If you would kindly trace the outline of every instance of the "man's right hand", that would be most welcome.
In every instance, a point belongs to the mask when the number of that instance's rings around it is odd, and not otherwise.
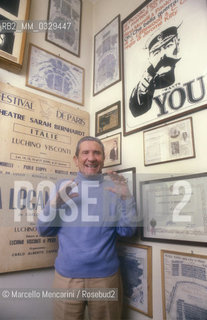
[[[71,180],[67,181],[64,181],[60,186],[60,188],[56,195],[50,202],[50,206],[54,208],[58,208],[71,199],[75,197],[77,197],[80,195],[73,189],[77,188],[77,184],[73,181],[75,180]],[[70,192],[74,190],[74,192]]]

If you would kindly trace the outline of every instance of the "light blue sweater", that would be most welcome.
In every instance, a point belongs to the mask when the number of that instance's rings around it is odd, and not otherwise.
[[[137,221],[136,214],[136,206],[133,198],[123,200],[114,193],[105,189],[108,187],[113,187],[114,183],[105,179],[102,174],[90,177],[86,177],[80,173],[78,173],[76,180],[79,195],[61,206],[61,210],[57,210],[50,208],[49,200],[38,220],[37,228],[40,235],[45,236],[51,236],[58,235],[59,247],[58,254],[55,263],[55,268],[57,272],[63,276],[71,278],[87,278],[106,277],[115,273],[119,267],[119,261],[116,249],[116,243],[117,235],[126,237],[130,237],[135,233]],[[46,221],[48,216],[49,218],[52,211],[55,219]],[[63,180],[56,185],[58,189]],[[44,215],[44,219],[40,218]]]

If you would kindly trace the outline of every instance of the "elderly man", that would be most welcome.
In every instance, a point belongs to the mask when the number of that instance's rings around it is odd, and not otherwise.
[[[173,26],[161,31],[160,31],[155,35],[148,41],[147,47],[149,51],[149,59],[150,65],[143,75],[137,86],[132,91],[129,103],[129,107],[133,116],[136,117],[141,115],[147,112],[151,108],[153,96],[156,89],[161,89],[170,86],[175,80],[174,71],[176,63],[180,60],[179,53],[179,40],[177,31],[178,27]]]
[[[79,171],[74,181],[66,179],[57,184],[57,189],[46,205],[38,220],[38,230],[41,236],[51,236],[58,235],[59,245],[58,255],[55,262],[55,274],[54,287],[60,289],[93,289],[97,288],[101,289],[118,288],[118,300],[103,300],[99,301],[87,300],[57,300],[55,303],[55,320],[76,320],[84,319],[84,312],[86,304],[88,305],[89,318],[92,320],[117,320],[121,318],[122,302],[122,287],[119,266],[119,261],[116,248],[116,242],[117,236],[131,236],[135,233],[137,220],[135,202],[129,191],[127,184],[124,178],[114,173],[109,173],[110,179],[106,179],[102,174],[102,170],[104,163],[104,147],[102,143],[99,139],[92,137],[84,137],[78,142],[74,159]],[[46,219],[52,215],[55,218],[51,221]]]

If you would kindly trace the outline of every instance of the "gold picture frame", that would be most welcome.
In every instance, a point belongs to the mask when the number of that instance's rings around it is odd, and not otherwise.
[[[19,72],[22,68],[26,37],[26,31],[15,32],[16,27],[15,27],[19,20],[23,23],[23,22],[28,19],[29,15],[30,5],[30,0],[16,0],[14,1],[5,1],[0,4],[0,67],[13,72]]]

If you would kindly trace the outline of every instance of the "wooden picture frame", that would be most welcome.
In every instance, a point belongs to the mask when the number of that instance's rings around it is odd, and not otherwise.
[[[80,57],[80,46],[81,30],[82,8],[82,0],[73,0],[69,2],[63,1],[58,2],[54,0],[49,0],[48,13],[48,21],[54,22],[62,26],[54,30],[47,30],[45,39],[55,45],[63,49],[76,56]]]
[[[140,181],[140,195],[142,220],[141,239],[144,241],[149,241],[171,243],[194,246],[206,246],[207,242],[207,238],[205,221],[207,201],[205,196],[207,192],[207,172],[182,176],[177,176],[152,180]]]
[[[207,256],[198,254],[182,252],[161,250],[161,262],[162,284],[163,315],[163,320],[179,319],[183,319],[183,315],[189,314],[191,319],[206,319],[207,309],[206,305],[207,297],[206,275],[207,271]],[[189,317],[185,317],[186,320]]]
[[[119,128],[121,127],[121,114],[120,101],[118,101],[116,102],[97,112],[96,111],[95,118],[95,136],[99,136]]]
[[[113,85],[121,80],[120,61],[120,15],[118,15],[94,36],[94,62],[93,85],[93,94],[94,96]]]
[[[15,32],[17,23],[21,21],[22,22],[28,19],[29,15],[30,5],[30,0],[14,0],[12,1],[3,1],[0,5],[0,63],[0,67],[16,73],[18,73],[22,69],[24,52],[26,39],[26,31]]]
[[[32,44],[30,44],[29,49],[29,58],[27,67],[26,86],[48,93],[80,105],[84,105],[84,76],[85,72],[83,68],[55,55]]]
[[[122,67],[123,73],[122,77],[123,91],[123,135],[125,136],[159,125],[176,118],[185,116],[190,114],[207,108],[206,81],[206,51],[207,47],[204,40],[207,32],[206,15],[206,5],[205,0],[202,0],[198,3],[194,1],[178,1],[170,0],[160,8],[160,2],[156,0],[146,0],[122,21]],[[192,25],[192,21],[199,21],[196,26]],[[165,45],[168,40],[171,40],[167,48]],[[200,52],[198,60],[196,52]],[[193,37],[188,37],[189,31]],[[172,60],[168,59],[170,56]]]
[[[143,132],[144,156],[144,165],[146,166],[180,160],[195,158],[195,151],[193,130],[192,117],[187,118],[164,124],[164,125]]]
[[[104,146],[105,150],[105,155],[104,168],[112,166],[120,165],[121,163],[121,154],[122,156],[121,147],[121,133],[117,133],[117,134],[112,135],[101,140]]]
[[[121,271],[123,284],[124,302],[128,307],[145,315],[152,318],[152,258],[152,247],[144,245],[140,245],[133,243],[121,242],[121,240],[118,244],[118,253],[120,261],[120,269]]]

